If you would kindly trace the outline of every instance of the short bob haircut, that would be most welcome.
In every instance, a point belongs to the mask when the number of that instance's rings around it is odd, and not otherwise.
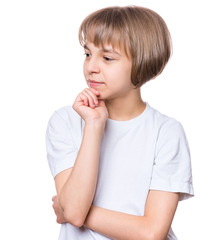
[[[102,46],[102,47],[106,44],[111,45],[113,48],[118,47],[124,50],[129,59],[131,56],[132,62],[131,81],[136,88],[142,86],[143,84],[159,75],[163,70],[171,55],[171,39],[169,31],[165,22],[156,12],[146,8],[135,6],[120,7],[116,6],[117,7],[110,7],[101,9],[92,13],[85,18],[80,27],[79,32],[79,40],[81,45],[84,46],[87,40],[91,42],[97,47]]]

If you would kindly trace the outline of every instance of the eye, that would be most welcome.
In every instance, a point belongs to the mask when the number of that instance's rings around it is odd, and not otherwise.
[[[84,54],[86,58],[88,58],[92,55],[89,53],[85,52]]]
[[[113,58],[104,56],[104,59],[107,61],[113,61],[114,59]]]

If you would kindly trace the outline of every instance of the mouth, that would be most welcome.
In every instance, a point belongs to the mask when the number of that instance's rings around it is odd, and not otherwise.
[[[89,80],[86,82],[88,82],[88,86],[92,88],[93,87],[99,87],[105,84],[103,83],[105,82],[100,82],[96,81],[87,79]]]

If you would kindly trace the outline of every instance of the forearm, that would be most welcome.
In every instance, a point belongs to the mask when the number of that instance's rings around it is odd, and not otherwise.
[[[145,205],[145,209],[144,216],[137,216],[124,213],[101,208],[100,207],[92,206],[87,217],[85,222],[85,226],[108,237],[112,239],[121,240],[149,240],[147,239],[166,240],[168,233],[170,227],[178,204],[179,198],[179,193],[170,192],[162,191],[150,190],[148,194],[147,200]]]
[[[84,129],[84,133],[80,149],[75,163],[71,173],[65,184],[62,189],[59,195],[59,201],[64,212],[65,218],[70,222],[75,225],[80,226],[83,222],[86,217],[94,197],[97,180],[98,172],[98,164],[99,160],[100,144],[104,128],[100,125],[93,125],[85,125]]]
[[[92,206],[88,215],[85,222],[85,226],[95,231],[112,239],[119,240],[142,240],[153,239],[152,233],[153,233],[150,229],[150,225],[148,220],[146,217],[142,217],[114,211],[97,207],[96,206]]]

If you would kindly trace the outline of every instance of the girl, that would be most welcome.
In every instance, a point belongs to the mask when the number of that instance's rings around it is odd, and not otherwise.
[[[99,10],[91,14],[82,22],[79,32],[79,40],[85,51],[84,74],[88,87],[79,94],[72,106],[63,107],[55,112],[49,120],[46,136],[49,165],[56,184],[57,196],[53,197],[53,205],[58,221],[61,225],[60,240],[78,239],[95,240],[103,239],[138,240],[154,239],[159,240],[168,239],[173,240],[177,239],[172,230],[171,225],[179,200],[186,199],[193,195],[190,155],[188,145],[183,128],[179,122],[160,113],[142,100],[140,88],[143,84],[159,75],[167,63],[171,53],[171,44],[169,31],[163,19],[154,11],[140,7],[133,6],[129,7],[111,7]]]

